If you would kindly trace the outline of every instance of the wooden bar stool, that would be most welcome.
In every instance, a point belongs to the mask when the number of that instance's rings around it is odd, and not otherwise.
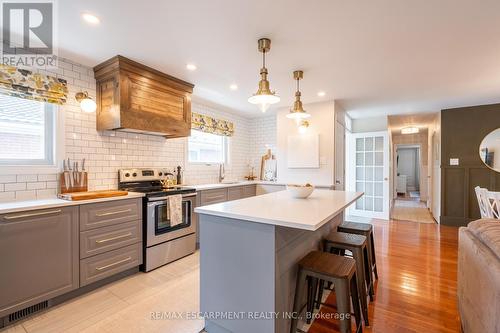
[[[361,314],[357,284],[355,259],[336,255],[320,251],[312,251],[299,261],[298,266],[298,272],[294,300],[293,311],[296,315],[291,322],[290,333],[297,333],[298,318],[304,305],[301,304],[306,292],[306,280],[312,279],[312,281],[322,280],[332,282],[335,286],[338,313],[341,317],[340,322],[340,333],[351,333],[351,299],[356,321],[356,332],[362,332]],[[311,286],[314,295],[314,286]],[[312,311],[309,306],[307,311]],[[308,303],[311,301],[308,296]]]
[[[363,315],[366,326],[369,326],[368,313],[367,294],[369,294],[372,301],[373,299],[373,284],[371,276],[370,267],[369,256],[366,237],[362,235],[352,234],[334,231],[327,235],[324,240],[324,251],[330,253],[335,253],[335,251],[346,250],[350,251],[356,263],[357,278],[357,282]],[[324,286],[324,282],[320,280],[318,298],[320,302],[321,300]]]
[[[375,275],[375,279],[379,280],[378,279],[378,274],[376,262],[375,247],[374,248],[373,226],[370,224],[365,223],[349,222],[344,222],[338,227],[338,231],[342,232],[349,233],[364,235],[367,239],[368,245],[368,249],[370,256],[371,261],[372,269]]]

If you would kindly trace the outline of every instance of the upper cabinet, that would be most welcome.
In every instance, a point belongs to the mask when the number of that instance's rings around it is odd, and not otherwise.
[[[124,57],[118,55],[94,67],[94,71],[97,85],[97,130],[117,130],[150,134],[161,135],[170,138],[190,136],[191,126],[191,96],[194,85],[168,75]]]

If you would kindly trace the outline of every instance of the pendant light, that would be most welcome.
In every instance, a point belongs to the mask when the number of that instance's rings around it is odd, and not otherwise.
[[[273,104],[277,103],[281,100],[275,93],[275,92],[270,90],[269,83],[267,79],[268,72],[265,63],[265,56],[266,52],[269,52],[271,44],[271,40],[267,38],[262,38],[258,40],[258,49],[263,55],[263,65],[260,71],[261,79],[259,83],[259,87],[257,92],[248,99],[249,103],[258,105],[261,111],[264,112]]]
[[[299,125],[302,119],[303,120],[312,116],[303,109],[302,101],[300,100],[301,94],[300,89],[299,82],[303,77],[303,71],[298,70],[300,71],[294,71],[293,74],[294,79],[297,81],[297,90],[295,94],[295,100],[293,108],[290,111],[286,116],[287,118],[294,119],[297,123]]]

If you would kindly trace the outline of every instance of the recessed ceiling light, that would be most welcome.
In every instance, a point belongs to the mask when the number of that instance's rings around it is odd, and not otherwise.
[[[186,68],[191,71],[193,71],[197,69],[197,66],[193,64],[190,63],[186,65]]]
[[[320,91],[316,94],[320,97],[323,97],[327,94],[323,91]]]
[[[96,25],[100,23],[100,19],[96,16],[92,14],[88,13],[83,13],[82,16],[83,19],[87,22],[91,24]]]
[[[233,90],[234,91],[238,89],[238,86],[236,84],[232,84],[229,86],[230,90]]]

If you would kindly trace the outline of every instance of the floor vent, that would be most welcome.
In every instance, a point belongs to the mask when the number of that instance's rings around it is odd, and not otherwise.
[[[35,313],[47,308],[49,304],[48,305],[48,301],[43,301],[43,302],[36,304],[13,313],[8,316],[8,322],[10,323],[23,319],[28,316]]]

